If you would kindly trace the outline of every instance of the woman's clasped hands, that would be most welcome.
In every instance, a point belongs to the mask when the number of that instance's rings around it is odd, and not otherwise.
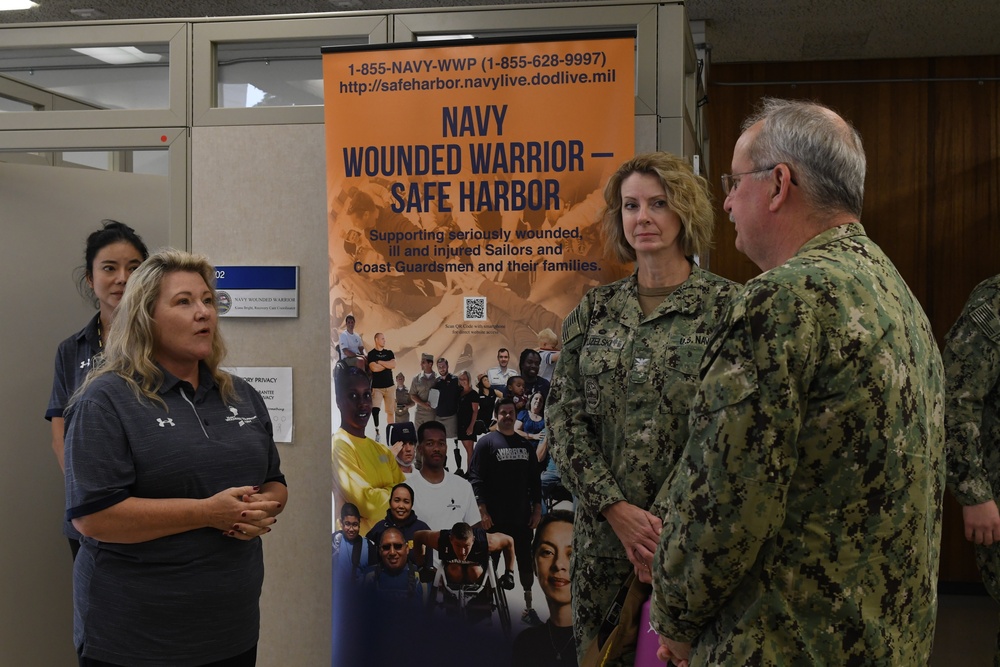
[[[226,536],[243,540],[250,540],[269,532],[282,508],[281,502],[266,497],[258,486],[230,487],[207,499],[209,506],[210,526],[219,529]]]

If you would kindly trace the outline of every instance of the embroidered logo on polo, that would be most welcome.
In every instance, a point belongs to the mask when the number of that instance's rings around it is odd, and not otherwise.
[[[99,351],[98,353],[87,359],[81,361],[79,365],[79,369],[94,368],[98,368],[100,365],[103,358],[103,354]]]
[[[258,419],[256,415],[247,417],[243,417],[238,414],[238,408],[230,406],[229,409],[232,414],[231,416],[225,418],[225,422],[238,422],[239,427],[241,427]]]
[[[166,419],[157,418],[158,425],[162,428],[168,425],[172,427],[176,425],[175,424],[171,417]]]

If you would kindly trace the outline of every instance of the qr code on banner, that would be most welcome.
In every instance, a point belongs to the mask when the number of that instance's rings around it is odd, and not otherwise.
[[[486,321],[486,297],[464,297],[464,319],[467,321]]]

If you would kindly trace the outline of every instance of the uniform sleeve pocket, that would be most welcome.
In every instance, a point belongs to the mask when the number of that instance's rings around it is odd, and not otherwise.
[[[662,392],[664,409],[668,412],[676,414],[685,414],[689,412],[699,386],[698,377],[699,366],[705,347],[701,345],[681,345],[670,350],[664,361],[666,372]]]

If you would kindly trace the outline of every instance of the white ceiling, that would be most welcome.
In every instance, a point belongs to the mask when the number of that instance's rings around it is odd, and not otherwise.
[[[996,0],[788,0],[686,0],[690,20],[706,20],[705,41],[710,46],[712,62],[739,62],[887,58],[1000,54],[1000,3]],[[70,10],[93,9],[101,13],[96,20],[241,16],[350,11],[388,10],[507,5],[577,4],[564,0],[74,0],[34,0],[40,4],[36,9],[0,13],[0,24],[83,21]]]

